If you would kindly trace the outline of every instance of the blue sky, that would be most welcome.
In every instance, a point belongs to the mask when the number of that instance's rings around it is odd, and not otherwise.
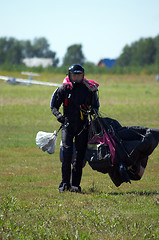
[[[0,0],[0,37],[14,37],[19,40],[32,40],[36,37],[44,37],[48,40],[51,50],[56,52],[61,62],[68,48],[71,44],[82,44],[83,48],[82,49],[87,60],[96,63],[102,58],[117,58],[121,53],[123,48],[126,44],[130,45],[133,41],[138,41],[141,37],[145,38],[150,37],[156,37],[159,33],[159,0],[79,0],[13,0]]]

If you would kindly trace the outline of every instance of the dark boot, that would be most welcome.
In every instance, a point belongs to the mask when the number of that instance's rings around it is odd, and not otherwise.
[[[77,186],[72,186],[71,188],[71,192],[81,193],[81,187],[80,186],[76,187]]]
[[[70,184],[65,183],[61,182],[59,186],[59,191],[60,193],[65,191],[69,191],[71,187]]]

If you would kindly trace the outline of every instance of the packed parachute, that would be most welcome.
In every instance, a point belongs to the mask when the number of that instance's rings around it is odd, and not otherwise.
[[[92,169],[105,174],[108,173],[111,179],[116,186],[120,186],[123,182],[127,182],[131,183],[131,179],[135,181],[141,179],[143,175],[148,162],[148,158],[152,153],[157,146],[159,141],[159,129],[155,129],[139,126],[127,126],[123,127],[117,120],[113,119],[107,117],[105,118],[96,113],[94,118],[90,122],[89,135],[88,144],[85,157]]]

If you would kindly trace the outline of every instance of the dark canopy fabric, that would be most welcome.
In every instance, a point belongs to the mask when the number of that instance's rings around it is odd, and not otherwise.
[[[111,156],[110,149],[107,144],[97,144],[96,148],[92,148],[88,147],[86,153],[86,159],[93,170],[96,170],[103,173],[108,173],[110,177],[114,184],[118,187],[124,182],[130,182],[130,180],[140,180],[141,178],[138,174],[140,170],[140,167],[146,168],[148,158],[152,153],[157,146],[159,141],[159,129],[153,129],[145,127],[139,126],[130,126],[122,127],[120,123],[116,119],[98,117],[91,121],[89,137],[89,141],[95,134],[100,138],[105,130],[111,140],[114,145],[115,151],[115,157],[113,163],[111,160]],[[91,144],[96,144],[95,142]]]

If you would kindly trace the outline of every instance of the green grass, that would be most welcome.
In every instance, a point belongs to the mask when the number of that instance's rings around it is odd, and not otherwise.
[[[59,125],[51,113],[49,103],[55,87],[25,86],[20,85],[12,86],[0,81],[0,239],[66,239],[94,240],[113,239],[136,239],[159,239],[159,165],[159,148],[156,148],[150,158],[143,178],[139,181],[132,181],[132,185],[124,183],[118,188],[115,187],[107,174],[105,175],[92,170],[87,163],[83,171],[83,175],[81,184],[82,190],[82,194],[78,194],[67,192],[60,195],[58,191],[58,186],[61,179],[61,164],[59,160],[59,153],[60,133],[58,137],[55,154],[50,155],[38,149],[35,143],[36,133],[40,130],[50,132],[58,129]],[[155,80],[155,76],[134,76],[90,75],[89,78],[99,82],[100,110],[110,117],[117,119],[123,125],[138,125],[159,128],[159,83]],[[39,80],[46,80],[60,83],[65,76],[61,75],[42,74]]]

